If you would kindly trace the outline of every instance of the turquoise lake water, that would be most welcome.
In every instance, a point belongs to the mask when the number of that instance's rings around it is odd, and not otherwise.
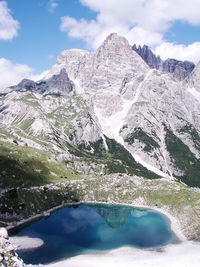
[[[86,253],[95,253],[126,246],[131,246],[141,248],[150,248],[162,246],[173,241],[176,238],[170,228],[170,224],[166,217],[159,213],[151,210],[119,205],[95,204],[83,204],[65,207],[52,213],[49,217],[46,217],[25,227],[18,232],[15,236],[27,236],[41,238],[44,242],[43,246],[36,249],[24,251],[18,251],[19,256],[23,259],[26,264],[36,264],[41,263],[45,264]]]

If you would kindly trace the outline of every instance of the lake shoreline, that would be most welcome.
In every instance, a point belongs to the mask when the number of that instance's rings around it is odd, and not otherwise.
[[[168,257],[173,257],[173,250],[175,251],[184,250],[183,254],[189,249],[185,250],[184,249],[185,246],[190,248],[194,246],[195,250],[198,246],[200,249],[200,244],[191,241],[187,241],[187,239],[181,231],[180,224],[178,220],[167,211],[164,209],[156,207],[146,205],[142,205],[138,203],[133,204],[123,203],[111,201],[106,202],[96,201],[83,201],[81,202],[77,202],[65,203],[49,210],[42,214],[35,216],[29,218],[20,222],[16,225],[12,227],[15,227],[11,230],[16,230],[16,227],[22,227],[26,224],[32,223],[35,220],[48,216],[53,212],[62,208],[69,206],[85,204],[102,204],[117,205],[121,205],[129,207],[146,209],[158,212],[159,213],[166,217],[170,224],[170,228],[173,232],[180,242],[177,244],[168,244],[161,246],[149,249],[140,249],[132,247],[124,247],[117,249],[112,249],[109,251],[103,251],[100,253],[89,254],[85,254],[81,255],[55,262],[44,265],[41,264],[37,265],[26,265],[28,266],[37,267],[35,266],[62,267],[66,266],[71,267],[99,267],[99,261],[104,262],[105,266],[116,267],[123,267],[124,260],[126,262],[126,266],[128,267],[134,264],[135,267],[153,267],[154,259],[157,264],[157,257],[162,254],[164,258],[167,257],[167,261],[169,261]],[[144,256],[152,260],[152,265],[148,265],[144,262],[137,259],[132,255],[135,254],[143,258]],[[186,267],[190,265],[184,265],[185,262],[181,263],[183,267]],[[173,267],[173,266],[171,262],[167,264]],[[161,260],[160,264],[164,267]],[[196,263],[192,266],[197,267]],[[113,261],[115,264],[111,265]],[[175,264],[174,267],[178,267]]]
[[[50,210],[44,214],[39,215],[19,223],[15,227],[15,228],[11,230],[16,232],[27,225],[31,224],[36,221],[51,215],[53,212],[61,209],[67,207],[79,205],[96,205],[101,204],[99,205],[121,206],[150,211],[157,212],[167,220],[169,229],[173,232],[173,238],[171,242],[163,245],[159,245],[148,249],[149,248],[139,249],[147,252],[149,249],[152,251],[162,250],[170,244],[176,244],[180,243],[185,240],[185,238],[180,231],[176,219],[172,217],[169,213],[163,210],[156,208],[151,207],[144,205],[136,205],[124,203],[114,202],[87,201],[84,202],[77,202],[67,203],[58,206]],[[34,238],[27,236],[20,237],[16,236],[11,236],[10,239],[11,244],[18,250],[22,249],[23,250],[29,250],[39,248],[45,242],[39,238]],[[110,252],[117,250],[115,249],[111,249],[107,251],[103,251],[99,253],[94,253],[87,255],[90,256],[96,254],[96,256],[105,255]],[[137,248],[131,245],[130,249],[135,249]],[[63,262],[63,258],[62,260],[56,263]],[[51,266],[52,263],[46,264]],[[69,257],[66,261],[71,259]],[[39,265],[32,265],[35,266],[41,266]],[[80,256],[80,255],[74,257]],[[81,254],[84,255],[86,254]]]
[[[6,228],[8,232],[11,236],[17,232],[17,231],[25,226],[30,224],[35,221],[39,220],[46,217],[50,216],[53,212],[65,207],[69,206],[85,204],[85,205],[90,204],[102,204],[117,205],[121,205],[135,208],[139,208],[148,209],[154,211],[156,211],[161,214],[164,215],[169,222],[170,224],[170,228],[175,235],[178,239],[180,241],[186,241],[187,239],[182,232],[181,229],[179,221],[167,211],[164,209],[156,207],[146,205],[136,204],[132,204],[116,202],[113,201],[111,202],[91,201],[83,201],[79,202],[75,202],[65,203],[48,210],[40,214],[38,214],[22,220],[18,222],[13,222],[9,225]]]

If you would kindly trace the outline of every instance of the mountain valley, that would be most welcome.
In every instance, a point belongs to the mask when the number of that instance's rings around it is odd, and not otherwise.
[[[147,205],[165,209],[180,221],[184,220],[182,227],[184,234],[190,239],[200,239],[199,231],[200,161],[200,65],[195,66],[190,63],[190,71],[180,79],[160,68],[151,68],[131,46],[126,39],[115,34],[111,34],[96,51],[92,52],[74,49],[64,51],[58,56],[56,64],[37,82],[26,79],[17,85],[2,89],[0,99],[0,218],[2,225],[11,227],[14,222],[26,219],[65,203],[82,201],[123,202],[138,205]]]

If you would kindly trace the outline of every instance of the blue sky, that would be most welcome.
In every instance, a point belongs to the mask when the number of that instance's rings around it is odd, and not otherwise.
[[[150,46],[156,54],[160,54],[163,59],[170,57],[175,57],[181,60],[190,60],[196,63],[200,60],[200,0],[194,0],[187,1],[183,0],[104,0],[99,1],[95,0],[0,0],[0,73],[1,77],[8,76],[4,74],[10,73],[12,82],[17,82],[23,77],[38,74],[50,68],[56,62],[56,57],[63,50],[71,48],[79,48],[92,50],[97,48],[110,32],[116,32],[124,36],[129,40],[130,44],[146,44]],[[2,86],[9,84],[11,78],[5,78]]]
[[[166,32],[165,37],[169,42],[173,42],[181,44],[188,45],[194,42],[200,41],[200,26],[194,26],[182,21],[176,21],[178,22],[174,22],[172,27]]]
[[[84,48],[84,42],[76,39],[68,38],[67,34],[62,32],[59,30],[60,20],[61,17],[67,14],[78,19],[84,17],[90,18],[95,17],[95,13],[80,4],[78,0],[60,0],[58,5],[52,13],[48,11],[50,5],[48,0],[8,0],[7,3],[12,12],[12,16],[19,21],[20,27],[17,37],[7,41],[0,41],[0,56],[11,60],[16,63],[20,63],[27,64],[33,68],[38,72],[40,72],[50,67],[55,61],[57,56],[62,50],[74,47],[77,48]]]

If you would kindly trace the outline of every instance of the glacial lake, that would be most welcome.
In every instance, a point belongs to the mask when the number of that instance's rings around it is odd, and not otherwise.
[[[156,211],[120,205],[100,204],[81,204],[68,206],[54,212],[49,217],[45,217],[37,221],[32,223],[19,230],[16,236],[26,236],[40,238],[44,241],[44,245],[36,249],[16,251],[26,264],[46,264],[61,260],[78,255],[88,253],[100,253],[109,250],[126,246],[141,248],[156,248],[167,244],[173,242],[176,238],[170,227],[170,222],[166,217]]]

